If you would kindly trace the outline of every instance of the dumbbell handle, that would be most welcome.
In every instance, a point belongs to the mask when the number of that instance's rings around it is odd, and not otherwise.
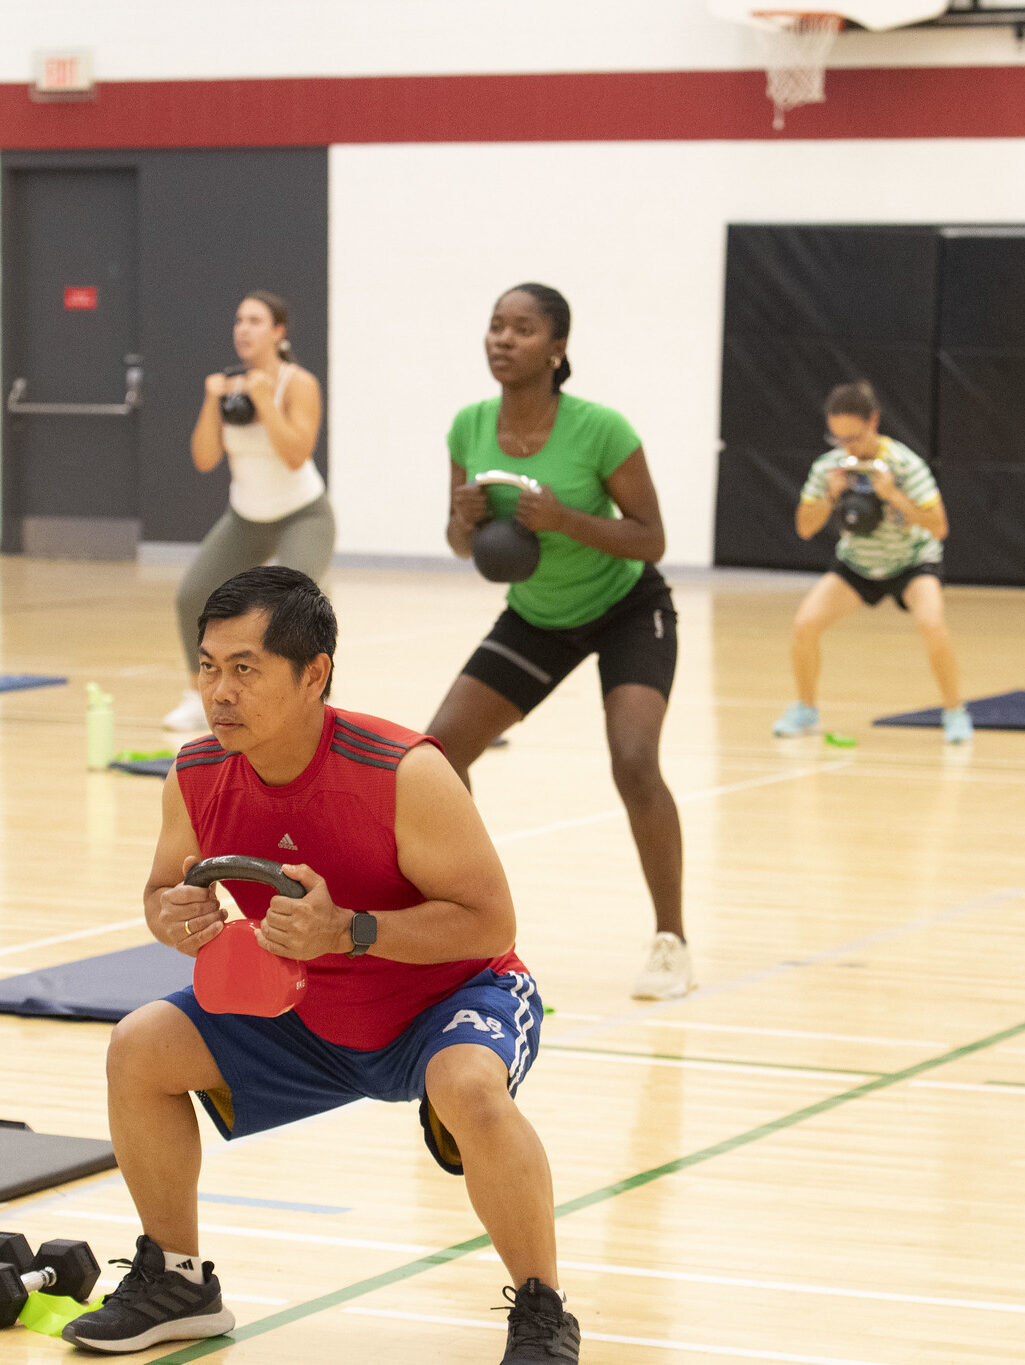
[[[278,894],[292,898],[301,898],[306,895],[306,888],[298,881],[283,873],[281,864],[270,860],[244,855],[221,855],[201,860],[190,868],[184,879],[184,884],[206,887],[217,881],[229,880],[258,882],[271,886]]]
[[[24,1273],[20,1277],[28,1293],[45,1290],[56,1284],[58,1278],[57,1273],[53,1268],[44,1266]]]
[[[504,484],[513,486],[532,492],[540,492],[541,484],[535,479],[531,477],[501,470],[491,470],[477,474],[474,481],[477,485]]]

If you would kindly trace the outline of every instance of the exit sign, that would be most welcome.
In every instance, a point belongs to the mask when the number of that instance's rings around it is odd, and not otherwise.
[[[95,97],[95,88],[92,53],[87,50],[35,52],[33,62],[33,83],[30,89],[31,98],[42,101],[91,99]]]
[[[98,303],[98,288],[94,286],[65,286],[64,291],[64,309],[69,310],[96,310]]]

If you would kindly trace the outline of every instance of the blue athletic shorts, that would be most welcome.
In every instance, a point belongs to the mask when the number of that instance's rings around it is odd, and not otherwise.
[[[457,1149],[425,1099],[425,1071],[432,1056],[452,1045],[473,1044],[488,1047],[502,1058],[509,1072],[509,1093],[513,1095],[537,1055],[543,1008],[534,979],[525,973],[498,974],[488,968],[418,1017],[398,1038],[380,1050],[362,1051],[328,1042],[310,1030],[293,1011],[274,1018],[229,1014],[209,1014],[200,1007],[190,986],[165,998],[191,1019],[214,1058],[227,1086],[223,1091],[196,1093],[221,1135],[229,1141],[331,1110],[364,1097],[394,1102],[420,1099],[425,1141],[440,1165],[455,1174],[461,1170]]]

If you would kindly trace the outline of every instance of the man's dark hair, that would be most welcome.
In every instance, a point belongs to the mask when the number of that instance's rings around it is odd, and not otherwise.
[[[825,416],[853,415],[868,421],[879,408],[879,402],[870,384],[866,380],[837,386],[829,393],[824,406]]]
[[[210,593],[198,622],[198,639],[201,647],[207,625],[212,620],[232,619],[254,610],[263,610],[269,613],[263,639],[263,649],[288,660],[297,682],[305,669],[322,652],[332,659],[332,666],[321,700],[328,696],[333,676],[333,658],[337,640],[337,620],[331,603],[314,581],[299,571],[281,566],[251,568],[234,576]]]
[[[538,305],[540,311],[550,322],[553,341],[568,339],[571,320],[570,306],[564,296],[557,289],[535,282],[527,282],[515,286],[506,292],[525,292],[532,296]],[[553,375],[553,392],[559,392],[564,382],[569,378],[571,372],[569,360],[564,355]]]

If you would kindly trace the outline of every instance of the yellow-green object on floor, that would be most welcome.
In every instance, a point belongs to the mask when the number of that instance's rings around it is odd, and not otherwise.
[[[84,1304],[71,1297],[52,1295],[40,1292],[32,1292],[19,1314],[19,1321],[29,1330],[52,1337],[59,1337],[66,1324],[85,1313],[97,1310],[101,1307],[105,1296],[101,1295],[89,1304]]]
[[[858,742],[855,737],[827,731],[824,735],[824,741],[829,746],[843,748],[851,748],[856,747]]]

